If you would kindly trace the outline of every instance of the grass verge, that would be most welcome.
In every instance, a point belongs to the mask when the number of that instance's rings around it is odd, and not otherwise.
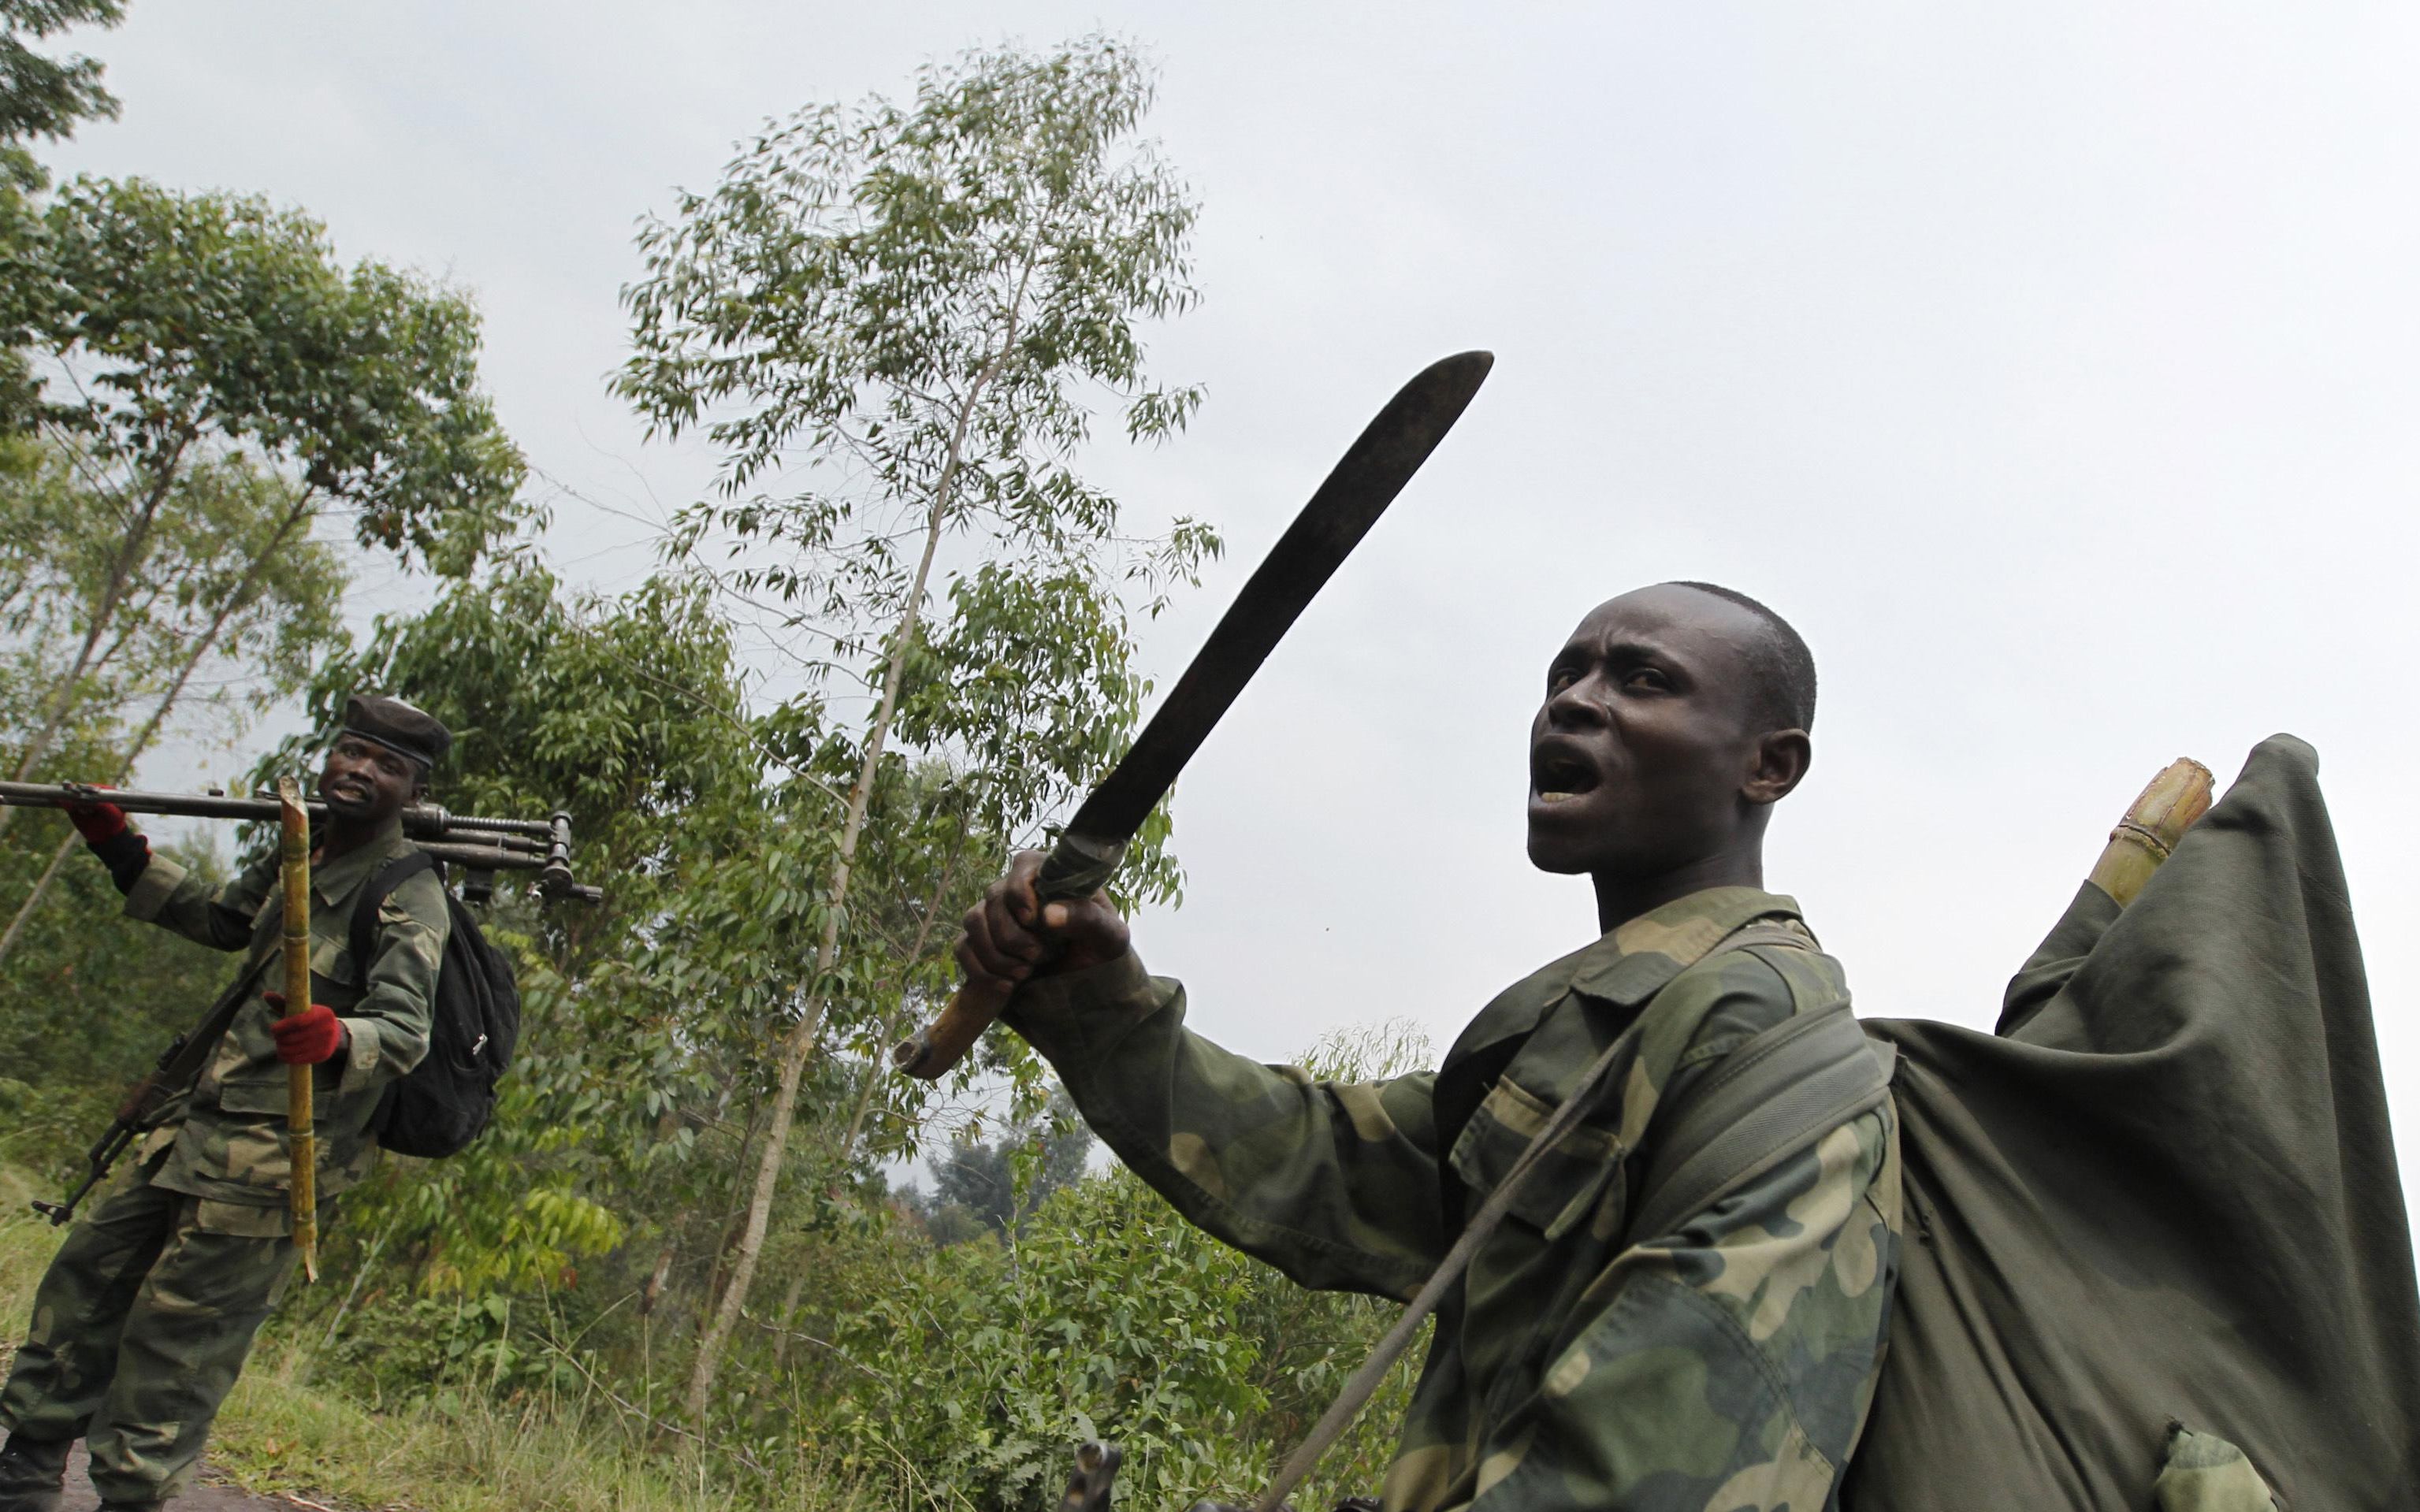
[[[318,1502],[365,1508],[410,1508],[416,1512],[495,1512],[501,1508],[566,1512],[697,1512],[738,1506],[787,1512],[849,1512],[856,1501],[821,1477],[806,1474],[741,1487],[709,1473],[698,1457],[644,1448],[628,1438],[615,1419],[576,1399],[541,1397],[508,1405],[472,1396],[456,1406],[421,1402],[378,1411],[309,1384],[307,1354],[265,1348],[240,1378],[213,1431],[209,1458],[225,1474],[252,1491],[294,1491]],[[31,1192],[20,1175],[0,1167],[0,1370],[22,1336],[35,1288],[62,1233],[23,1213]]]

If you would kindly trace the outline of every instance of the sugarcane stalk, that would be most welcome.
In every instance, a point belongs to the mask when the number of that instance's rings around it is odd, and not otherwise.
[[[285,997],[288,1013],[305,1012],[312,1004],[311,947],[310,820],[295,779],[279,780],[282,876],[284,907],[282,946]],[[317,1280],[316,1134],[313,1092],[315,1068],[305,1063],[288,1066],[289,1193],[293,1237],[306,1282]]]
[[[2196,761],[2180,758],[2162,770],[2142,792],[2117,825],[2088,877],[2122,906],[2132,903],[2189,828],[2211,805],[2215,786],[2211,772]]]

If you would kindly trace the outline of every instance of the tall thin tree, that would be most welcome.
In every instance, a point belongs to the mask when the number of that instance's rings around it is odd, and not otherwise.
[[[883,971],[849,958],[851,883],[886,753],[902,734],[964,764],[992,825],[1024,824],[1104,762],[1140,703],[1123,594],[1187,577],[1217,537],[1189,520],[1141,543],[1120,538],[1118,504],[1074,467],[1104,401],[1136,440],[1180,431],[1201,395],[1146,378],[1141,326],[1193,303],[1185,250],[1196,208],[1138,129],[1153,97],[1149,67],[1125,44],[1096,36],[1041,55],[1012,49],[979,51],[921,73],[913,101],[811,106],[749,142],[717,186],[641,232],[647,276],[627,292],[636,346],[616,384],[659,434],[700,430],[722,451],[719,500],[685,516],[680,548],[719,534],[751,557],[731,578],[830,637],[812,703],[859,684],[874,696],[854,734],[855,776],[828,840],[812,966],[778,1051],[768,1128],[725,1283],[702,1332],[687,1398],[693,1417],[706,1412],[721,1351],[752,1285],[787,1150],[801,1080],[836,1000],[862,998]],[[981,566],[956,566],[950,542],[966,537]]]

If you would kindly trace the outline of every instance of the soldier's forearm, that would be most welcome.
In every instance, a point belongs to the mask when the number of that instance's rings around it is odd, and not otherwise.
[[[1317,1083],[1294,1068],[1273,1068],[1229,1051],[1186,1029],[1184,990],[1126,956],[1068,977],[1032,983],[1018,995],[1007,1020],[1053,1063],[1088,1122],[1125,1163],[1194,1223],[1310,1286],[1405,1296],[1426,1274],[1443,1250],[1435,1159],[1415,1129],[1397,1124],[1398,1111],[1420,1129],[1429,1111],[1425,1078],[1346,1086]]]

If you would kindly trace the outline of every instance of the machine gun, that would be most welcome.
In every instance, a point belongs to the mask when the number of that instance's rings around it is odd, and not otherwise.
[[[534,872],[535,890],[546,901],[602,902],[602,888],[576,882],[572,871],[570,815],[559,810],[544,821],[456,815],[432,803],[407,807],[400,815],[404,830],[431,857],[462,869],[461,896],[469,903],[483,903],[491,899],[497,872]],[[63,1203],[35,1201],[32,1207],[54,1226],[68,1224],[80,1201],[105,1178],[114,1164],[136,1139],[157,1126],[176,1098],[192,1087],[258,977],[266,953],[256,953],[194,1031],[178,1036],[123,1101],[105,1134],[87,1150],[85,1175]],[[105,802],[129,812],[266,822],[279,821],[283,806],[275,796],[237,797],[216,789],[201,795],[148,793],[72,782],[50,784],[0,782],[0,805],[61,809]],[[315,801],[304,806],[314,824],[326,816],[326,806]]]
[[[431,857],[464,870],[463,895],[467,902],[485,903],[492,894],[496,872],[535,871],[536,891],[545,899],[601,902],[602,889],[575,882],[571,869],[571,823],[569,813],[559,810],[544,821],[456,815],[434,804],[417,804],[401,810],[403,829]],[[202,795],[164,794],[110,788],[74,782],[49,784],[0,782],[0,805],[61,809],[105,802],[129,812],[264,822],[277,822],[281,808],[275,795],[235,796],[215,789]],[[325,816],[325,805],[315,800],[304,805],[315,825]]]

